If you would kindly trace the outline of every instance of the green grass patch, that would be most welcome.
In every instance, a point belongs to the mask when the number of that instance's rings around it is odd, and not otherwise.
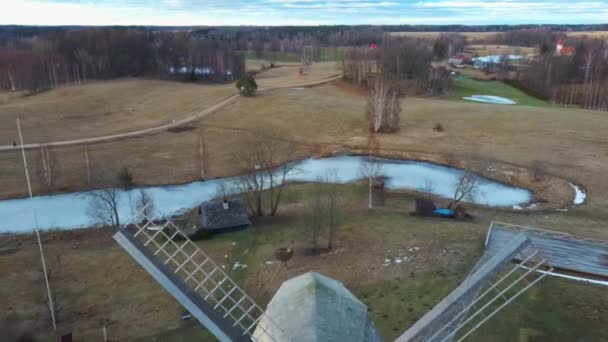
[[[608,325],[608,298],[605,287],[585,284],[575,281],[548,277],[518,298],[495,316],[467,339],[471,341],[494,341],[498,342],[517,341],[608,341],[608,330],[604,328]]]
[[[452,86],[449,92],[448,98],[452,100],[465,101],[461,98],[476,95],[489,95],[498,96],[510,99],[516,102],[520,105],[535,106],[551,106],[551,104],[547,102],[528,95],[521,91],[511,86],[499,81],[479,81],[463,76],[459,76],[455,78],[454,77]]]
[[[392,341],[403,333],[435,305],[442,298],[458,285],[459,277],[438,272],[427,272],[425,273],[416,273],[407,277],[403,277],[370,286],[354,289],[354,293],[368,308],[369,317],[373,320],[379,333],[384,341]]]

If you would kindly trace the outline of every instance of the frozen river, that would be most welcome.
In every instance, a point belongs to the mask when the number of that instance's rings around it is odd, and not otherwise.
[[[42,230],[53,229],[71,229],[96,226],[87,214],[88,192],[75,192],[63,194],[46,196],[37,196],[32,199],[13,199],[0,201],[0,232],[28,232],[37,227]],[[165,218],[188,211],[202,203],[217,196],[217,188],[223,184],[229,188],[238,183],[238,177],[228,177],[177,185],[144,187],[125,191],[119,190],[119,215],[122,223],[126,223],[133,215],[131,209],[140,189],[144,189],[152,199],[155,207]],[[459,177],[463,174],[461,170],[424,162],[384,159],[378,159],[381,175],[386,177],[385,186],[391,190],[406,189],[427,192],[446,198],[452,198]],[[348,183],[364,178],[362,168],[366,158],[358,156],[337,156],[323,159],[307,159],[293,163],[294,169],[288,176],[288,182],[312,182],[331,173],[336,183]],[[494,181],[483,179],[477,192],[468,200],[474,203],[498,207],[509,207],[526,204],[533,198],[531,192],[525,189],[513,187]]]

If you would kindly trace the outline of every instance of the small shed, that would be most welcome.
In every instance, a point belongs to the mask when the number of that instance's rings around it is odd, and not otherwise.
[[[233,199],[229,200],[216,200],[203,203],[200,208],[201,219],[201,223],[204,228],[208,230],[215,231],[240,228],[250,225],[248,218],[246,207],[241,199]]]

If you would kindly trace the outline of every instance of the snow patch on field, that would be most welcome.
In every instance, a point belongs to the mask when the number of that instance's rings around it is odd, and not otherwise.
[[[503,55],[487,55],[489,56],[476,57],[471,59],[475,62],[480,61],[478,62],[493,64],[500,64],[502,61],[504,57]],[[506,56],[506,59],[510,61],[516,61],[523,60],[527,57],[521,55],[517,55],[511,54]]]
[[[469,97],[463,97],[464,100],[466,100],[485,103],[495,104],[508,105],[512,105],[516,104],[516,102],[510,99],[502,97],[490,95],[473,95]]]
[[[586,194],[584,190],[580,187],[572,183],[569,183],[572,188],[573,188],[575,192],[574,205],[578,205],[583,204],[586,198]]]

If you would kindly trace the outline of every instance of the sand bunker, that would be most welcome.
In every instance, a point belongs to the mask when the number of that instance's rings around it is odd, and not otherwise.
[[[489,95],[473,95],[469,97],[463,97],[464,100],[474,101],[478,102],[494,104],[508,105],[512,105],[517,103],[516,102],[510,99],[502,97]]]

